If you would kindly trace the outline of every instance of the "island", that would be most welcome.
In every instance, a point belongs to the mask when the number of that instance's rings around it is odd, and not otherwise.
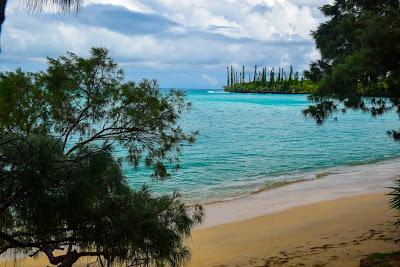
[[[318,87],[318,83],[308,79],[306,75],[301,75],[300,77],[299,71],[293,71],[293,67],[291,65],[288,73],[283,69],[285,68],[278,67],[278,72],[276,75],[274,67],[271,68],[263,67],[259,71],[257,65],[254,66],[254,73],[252,74],[246,71],[245,65],[241,67],[243,68],[238,72],[232,65],[227,67],[227,85],[224,87],[224,91],[242,93],[265,93],[288,94],[309,94],[315,92]],[[247,72],[247,78],[245,77]],[[268,75],[268,70],[270,70]]]

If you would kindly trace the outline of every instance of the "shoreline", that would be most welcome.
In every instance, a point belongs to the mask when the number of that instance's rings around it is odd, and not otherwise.
[[[400,158],[391,159],[358,165],[328,168],[325,172],[320,172],[313,174],[317,177],[308,179],[300,179],[296,181],[288,181],[288,183],[281,186],[257,190],[253,193],[235,198],[225,200],[217,201],[203,205],[206,215],[205,220],[197,229],[205,228],[228,223],[235,222],[282,211],[292,208],[309,204],[346,197],[369,194],[389,192],[396,178],[400,173]],[[219,211],[224,210],[223,214]],[[283,199],[282,196],[288,196]]]
[[[294,174],[293,172],[284,173],[276,176],[270,176],[275,178],[286,177],[282,179],[277,179],[276,181],[272,181],[268,184],[256,187],[253,189],[236,196],[232,196],[222,197],[219,199],[214,199],[207,201],[201,201],[195,202],[188,200],[187,203],[187,207],[192,207],[198,205],[206,206],[218,203],[228,202],[246,198],[255,194],[261,193],[265,191],[273,190],[293,184],[312,181],[320,179],[324,179],[328,175],[340,173],[347,173],[351,167],[352,168],[379,164],[392,163],[398,162],[399,166],[399,178],[400,176],[400,156],[392,156],[382,160],[371,160],[363,161],[323,168],[307,171],[302,172]]]
[[[249,90],[233,90],[227,89],[229,90],[224,89],[224,92],[235,93],[242,93],[249,94],[247,93],[258,94],[274,94],[291,95],[309,95],[312,93],[300,92],[293,92],[275,91],[267,91]]]

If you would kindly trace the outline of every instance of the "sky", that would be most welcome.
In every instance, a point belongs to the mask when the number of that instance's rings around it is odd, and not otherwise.
[[[238,69],[244,64],[251,73],[255,65],[271,67],[271,66],[288,68],[291,64],[295,70],[301,71],[307,67],[310,61],[318,58],[319,54],[310,34],[324,19],[318,8],[330,0],[145,0],[84,0],[80,10],[77,14],[66,14],[54,13],[50,8],[46,8],[40,13],[31,12],[21,4],[24,0],[9,0],[1,38],[0,71],[10,71],[20,67],[26,71],[44,70],[46,66],[46,57],[57,57],[69,51],[82,56],[88,56],[91,47],[105,47],[125,71],[127,80],[139,81],[143,78],[157,79],[163,88],[222,88],[226,82],[226,66],[232,65]]]

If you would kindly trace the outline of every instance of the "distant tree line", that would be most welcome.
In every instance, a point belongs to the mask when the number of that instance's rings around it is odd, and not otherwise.
[[[270,72],[266,66],[260,70],[256,64],[253,71],[247,73],[244,65],[239,72],[232,65],[227,67],[227,85],[224,87],[226,91],[245,92],[273,92],[294,93],[311,92],[317,82],[313,82],[302,75],[300,77],[299,71],[294,71],[292,65],[290,65],[288,74],[284,69],[279,66],[277,74],[274,67],[270,68]]]

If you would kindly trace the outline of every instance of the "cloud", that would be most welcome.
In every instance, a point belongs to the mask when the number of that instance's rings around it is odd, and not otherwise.
[[[217,86],[219,83],[217,79],[217,78],[211,76],[207,74],[203,74],[202,77],[202,79],[208,82],[209,82],[209,84],[213,86]]]
[[[143,77],[159,79],[162,87],[197,87],[222,86],[225,82],[225,69],[226,65],[240,66],[245,65],[249,69],[256,64],[260,66],[284,66],[293,65],[295,69],[301,70],[307,67],[309,60],[318,57],[318,53],[310,36],[310,31],[316,28],[321,19],[317,15],[317,4],[324,1],[290,0],[201,0],[196,1],[178,0],[86,0],[78,16],[44,13],[40,15],[28,13],[14,2],[10,3],[7,10],[7,18],[2,35],[2,53],[0,57],[0,70],[13,70],[19,65],[28,70],[44,69],[47,56],[56,57],[70,51],[84,56],[88,55],[90,47],[97,46],[107,47],[113,56],[126,71],[128,79],[139,79]]]
[[[101,4],[95,4],[86,6],[81,10],[76,22],[85,25],[103,28],[108,30],[130,35],[139,34],[155,34],[165,32],[170,28],[179,26],[180,25],[156,13],[150,13],[150,14],[132,11],[125,7],[111,5],[109,4],[105,5]],[[70,20],[70,24],[74,21]]]

